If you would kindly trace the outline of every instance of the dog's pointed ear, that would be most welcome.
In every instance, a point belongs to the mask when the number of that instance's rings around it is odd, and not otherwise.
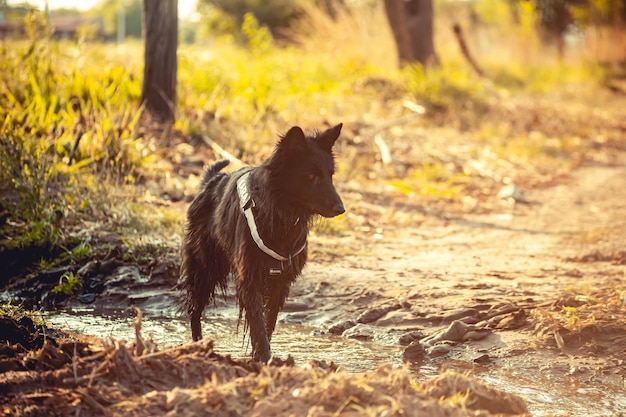
[[[321,147],[326,150],[330,152],[335,142],[338,138],[340,134],[343,125],[344,124],[340,123],[333,127],[328,129],[320,134],[317,139]]]
[[[306,146],[306,138],[304,133],[302,129],[298,126],[294,126],[283,136],[280,142],[280,146],[292,148],[292,149],[300,147]]]

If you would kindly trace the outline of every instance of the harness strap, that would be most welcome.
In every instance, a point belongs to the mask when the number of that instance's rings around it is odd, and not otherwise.
[[[306,248],[307,242],[306,238],[301,247],[295,252],[286,257],[278,253],[266,245],[259,234],[252,209],[256,205],[250,194],[248,183],[250,172],[247,172],[237,180],[237,192],[239,197],[241,209],[246,219],[253,239],[259,248],[265,253],[274,259],[282,262],[287,261],[291,264],[291,259],[301,253]]]

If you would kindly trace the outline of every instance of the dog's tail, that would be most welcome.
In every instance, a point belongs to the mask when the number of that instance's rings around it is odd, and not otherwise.
[[[204,174],[202,182],[200,187],[204,188],[208,182],[224,168],[231,162],[228,160],[221,160],[214,163],[207,168]]]

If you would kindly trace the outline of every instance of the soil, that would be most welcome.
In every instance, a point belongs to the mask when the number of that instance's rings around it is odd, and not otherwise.
[[[407,366],[398,370],[386,365],[355,376],[341,369],[342,364],[317,361],[313,350],[308,363],[294,363],[288,352],[279,352],[268,366],[222,355],[209,340],[161,349],[141,336],[139,320],[134,342],[67,338],[51,335],[43,341],[27,321],[2,319],[2,334],[16,334],[0,354],[0,408],[5,415],[305,415],[418,415],[472,416],[546,414],[537,403],[531,408],[519,397],[529,398],[520,385],[564,397],[563,414],[557,412],[559,405],[548,407],[552,414],[623,415],[626,360],[626,160],[623,145],[601,161],[588,159],[571,173],[554,175],[542,182],[519,182],[508,196],[490,193],[488,210],[461,211],[433,209],[418,199],[391,192],[373,192],[347,182],[338,186],[348,209],[348,229],[327,232],[322,224],[311,237],[309,263],[292,290],[280,323],[299,323],[318,328],[318,335],[331,334],[364,341],[405,346],[401,354]],[[83,266],[84,287],[79,297],[57,299],[43,286],[51,305],[136,306],[149,311],[175,311],[177,258],[175,251],[140,266],[121,260],[112,253]],[[434,366],[441,374],[434,378],[419,377],[421,370]],[[13,282],[14,295],[32,299],[34,295]],[[66,269],[46,273],[54,284]],[[184,211],[187,205],[183,197],[172,204]],[[217,307],[233,306],[232,295]]]

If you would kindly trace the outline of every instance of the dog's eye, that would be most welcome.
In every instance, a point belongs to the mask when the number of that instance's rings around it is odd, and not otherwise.
[[[318,175],[314,174],[315,173],[311,173],[308,175],[308,179],[313,182],[316,182],[318,179],[319,178]]]

